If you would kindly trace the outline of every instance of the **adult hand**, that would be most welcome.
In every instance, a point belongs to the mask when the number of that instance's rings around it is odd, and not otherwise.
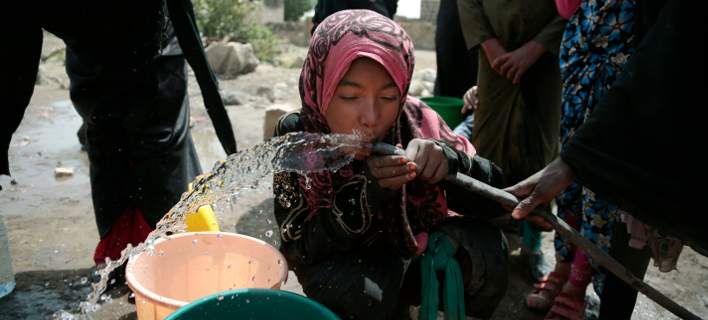
[[[530,41],[518,49],[517,49],[499,56],[492,61],[492,68],[498,73],[510,80],[514,84],[519,84],[523,75],[528,69],[532,65],[535,63],[546,50],[541,44],[534,41]]]
[[[477,98],[477,87],[476,85],[472,87],[464,94],[463,98],[464,102],[461,112],[463,114],[476,110],[479,104],[479,102]]]
[[[499,41],[495,38],[491,38],[484,41],[481,46],[485,54],[490,65],[499,57],[507,53],[506,51]]]
[[[539,217],[532,216],[528,216],[534,208],[542,204],[550,202],[574,180],[574,172],[561,158],[557,158],[540,171],[515,185],[504,190],[511,193],[521,200],[512,212],[512,217],[516,219],[521,219],[526,218],[535,224],[544,227],[548,227],[548,223]]]
[[[408,145],[405,151],[406,157],[412,161],[417,165],[416,170],[417,176],[424,181],[433,184],[438,183],[446,177],[448,173],[448,160],[445,156],[442,148],[433,141],[431,140],[417,139],[413,139]]]
[[[380,187],[395,190],[399,189],[408,182],[414,180],[417,175],[416,171],[417,165],[404,156],[396,155],[389,156],[372,156],[367,159],[367,165],[372,176],[377,179]]]

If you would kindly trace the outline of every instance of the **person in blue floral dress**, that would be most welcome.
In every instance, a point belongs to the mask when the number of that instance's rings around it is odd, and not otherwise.
[[[581,2],[576,12],[570,19],[565,29],[559,55],[562,82],[561,144],[565,143],[583,123],[598,102],[612,85],[635,47],[634,26],[636,0],[587,0]],[[602,289],[602,280],[605,276],[600,272],[594,272],[586,254],[556,234],[554,242],[557,258],[556,268],[537,285],[537,289],[527,297],[527,304],[530,308],[545,310],[550,308],[547,319],[561,318],[582,319],[584,312],[584,297],[586,289],[594,275],[594,288],[599,293]],[[613,229],[619,218],[618,207],[579,184],[574,182],[557,198],[558,216],[580,231],[582,235],[608,253]]]

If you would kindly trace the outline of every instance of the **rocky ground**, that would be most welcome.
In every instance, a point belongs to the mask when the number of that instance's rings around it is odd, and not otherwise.
[[[91,203],[87,156],[81,150],[75,133],[82,122],[69,101],[68,84],[61,58],[63,45],[57,38],[46,36],[41,76],[22,124],[13,137],[10,150],[10,161],[14,182],[6,176],[0,177],[0,213],[8,228],[17,287],[10,296],[0,299],[0,319],[47,319],[60,310],[74,311],[89,290],[87,279],[92,262],[92,251],[98,239]],[[299,104],[297,85],[299,60],[297,55],[304,55],[305,48],[287,47],[288,56],[278,57],[279,65],[259,64],[255,71],[221,83],[222,88],[233,100],[228,109],[240,148],[246,148],[263,141],[263,122],[265,110],[275,104],[296,108]],[[708,259],[687,248],[680,258],[677,271],[663,274],[651,266],[646,278],[649,283],[702,317],[708,317]],[[242,197],[238,207],[219,213],[222,229],[256,236],[272,243],[277,242],[269,231],[273,226],[264,221],[272,221],[269,194],[255,194]],[[207,170],[224,156],[205,113],[196,81],[190,76],[190,101],[192,105],[192,131],[203,168]],[[531,312],[524,307],[522,299],[531,286],[516,249],[512,254],[511,283],[506,296],[493,319],[541,319],[542,315]],[[96,319],[131,319],[135,317],[133,305],[129,304],[125,294],[116,297],[92,316]],[[434,51],[418,51],[416,71],[419,92],[428,91],[429,70],[435,67]],[[672,315],[640,294],[633,319],[674,319]],[[57,167],[73,169],[73,174],[63,177],[54,177]],[[301,292],[296,279],[292,276],[284,289]],[[549,233],[544,238],[544,249],[551,260],[552,247]]]

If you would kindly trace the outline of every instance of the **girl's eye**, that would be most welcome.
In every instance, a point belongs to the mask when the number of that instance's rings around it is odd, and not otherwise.
[[[350,96],[344,95],[340,95],[339,98],[345,100],[354,100],[358,98],[357,96]]]
[[[396,96],[384,96],[380,98],[387,101],[396,101],[398,97]]]

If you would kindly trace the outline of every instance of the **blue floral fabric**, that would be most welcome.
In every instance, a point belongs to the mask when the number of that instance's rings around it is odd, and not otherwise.
[[[579,8],[569,21],[565,29],[559,55],[562,83],[561,143],[565,143],[585,120],[616,79],[622,67],[634,50],[635,42],[634,32],[636,0],[588,0],[582,2]],[[558,206],[558,214],[562,219],[580,221],[580,233],[594,243],[605,252],[609,251],[613,228],[619,217],[617,206],[578,184],[574,183],[556,198]],[[556,235],[555,241],[556,253],[561,261],[572,261],[574,250],[563,239]],[[601,291],[601,283],[596,280],[604,277],[596,277],[595,288]]]

